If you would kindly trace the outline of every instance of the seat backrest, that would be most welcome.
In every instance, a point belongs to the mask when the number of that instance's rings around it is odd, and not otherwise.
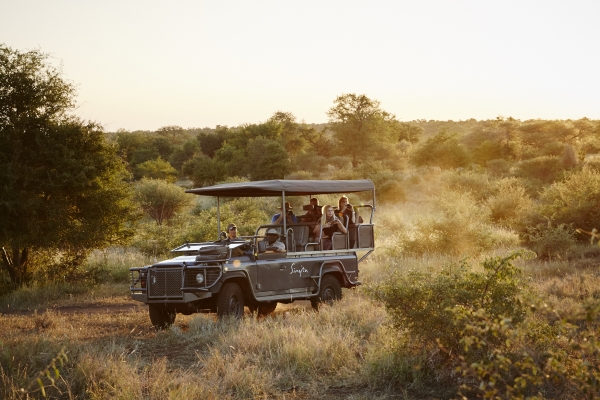
[[[263,240],[258,242],[258,252],[260,253],[264,253],[266,250],[267,245],[267,241]]]
[[[335,233],[334,233],[332,237],[332,249],[335,250],[343,249],[347,249],[347,234]]]

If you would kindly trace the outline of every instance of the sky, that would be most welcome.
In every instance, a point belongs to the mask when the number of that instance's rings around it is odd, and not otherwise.
[[[0,43],[21,51],[38,49],[51,55],[52,64],[62,65],[64,77],[77,86],[78,116],[102,124],[106,130],[153,130],[175,124],[184,128],[226,126],[264,122],[277,111],[291,112],[299,122],[324,123],[336,97],[346,93],[364,94],[380,102],[382,109],[395,115],[400,121],[490,119],[500,116],[522,119],[600,119],[600,23],[600,1],[576,1],[392,0],[388,1],[326,0],[315,1],[253,0],[186,1],[128,0],[79,1],[72,0],[0,0]]]

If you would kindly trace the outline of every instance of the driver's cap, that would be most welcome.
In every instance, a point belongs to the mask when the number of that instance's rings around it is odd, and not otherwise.
[[[266,235],[275,235],[279,236],[279,233],[275,228],[271,228],[267,230]]]

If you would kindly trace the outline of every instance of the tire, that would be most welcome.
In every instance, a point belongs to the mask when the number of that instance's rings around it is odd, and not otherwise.
[[[176,312],[171,310],[167,310],[164,306],[156,305],[149,305],[149,313],[150,319],[153,325],[157,331],[167,329],[174,324],[176,317]]]
[[[233,316],[238,319],[243,317],[244,313],[244,300],[242,291],[238,284],[232,282],[223,284],[217,298],[217,314],[220,318],[228,316]]]
[[[258,307],[258,316],[266,316],[272,313],[276,308],[278,303],[276,302],[270,302],[268,303],[260,303]]]
[[[322,279],[320,289],[318,296],[311,298],[311,304],[314,309],[318,310],[320,304],[326,304],[331,306],[336,301],[340,300],[342,296],[341,286],[338,280],[332,275],[325,275]]]

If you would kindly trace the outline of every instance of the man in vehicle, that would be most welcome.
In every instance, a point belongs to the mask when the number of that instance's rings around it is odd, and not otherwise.
[[[276,252],[285,252],[285,244],[279,241],[279,234],[277,230],[273,228],[267,230],[266,234],[265,253]]]
[[[243,238],[237,237],[237,226],[233,223],[229,223],[227,227],[227,233],[228,237],[225,241],[226,243],[241,242],[245,241]],[[235,257],[236,256],[240,256],[244,254],[244,249],[248,246],[245,245],[241,246],[235,247],[231,249],[231,255]]]
[[[304,206],[304,209],[307,209],[306,213],[301,217],[303,222],[312,222],[316,223],[321,217],[321,207],[319,207],[319,200],[315,197],[311,197],[309,206]]]
[[[285,214],[286,218],[287,224],[293,223],[297,223],[297,219],[295,215],[293,213],[292,208],[289,202],[285,202],[285,212],[281,212],[274,215],[273,216],[271,222],[273,224],[283,224],[283,217]],[[280,209],[281,211],[281,207],[277,207]]]

